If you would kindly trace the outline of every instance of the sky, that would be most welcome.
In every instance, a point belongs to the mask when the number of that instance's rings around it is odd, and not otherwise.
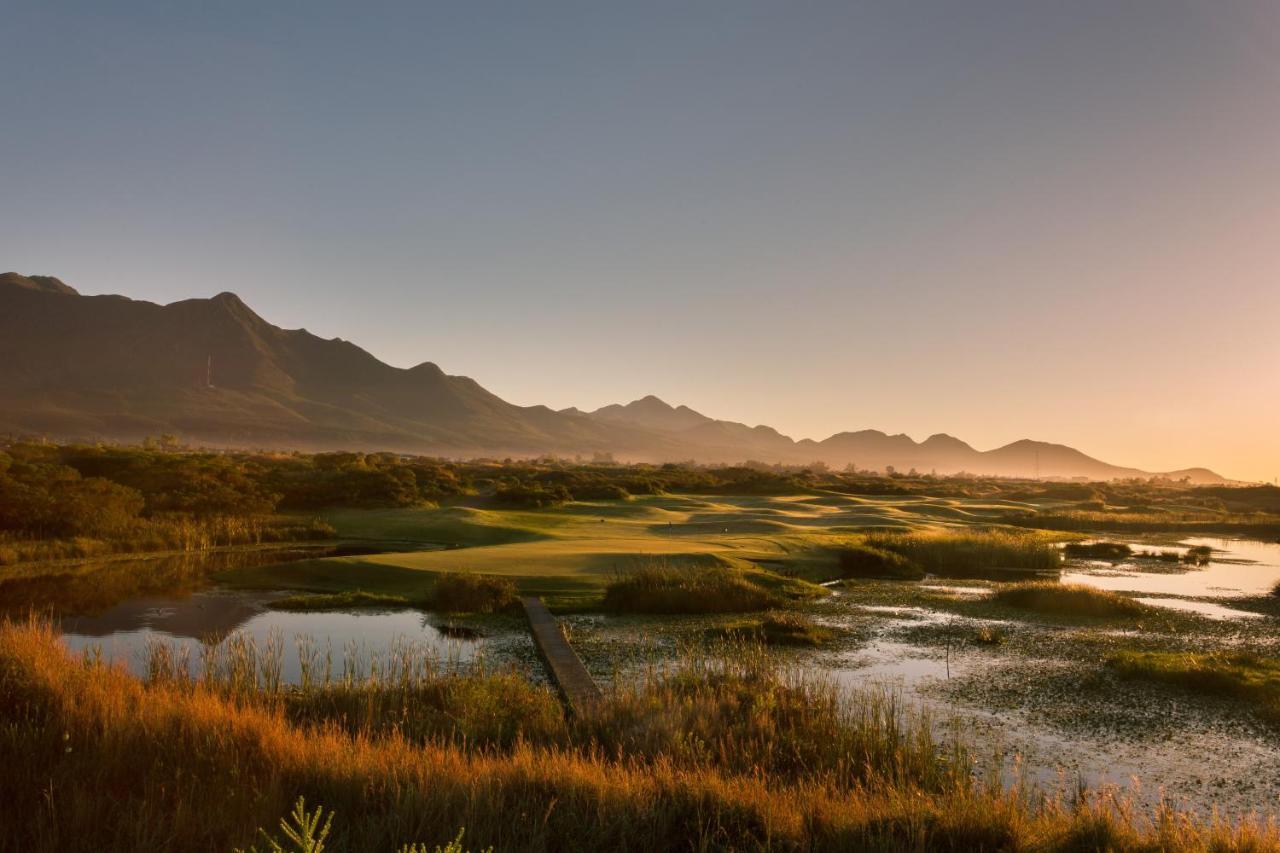
[[[272,323],[354,341],[395,366],[432,361],[516,403],[589,409],[650,394],[726,419],[769,424],[798,439],[865,427],[923,437],[945,431],[985,450],[1026,436],[1069,444],[1108,461],[1157,471],[1204,464],[1228,476],[1269,481],[1280,475],[1280,5],[1272,0],[1009,2],[676,2],[612,3],[40,2],[0,0],[0,269],[57,276],[81,290],[165,302],[233,290]]]

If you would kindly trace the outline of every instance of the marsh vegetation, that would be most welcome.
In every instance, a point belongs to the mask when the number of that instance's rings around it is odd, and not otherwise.
[[[936,698],[1006,719],[1054,744],[1068,715],[1106,727],[1135,704],[1164,715],[1191,702],[1226,697],[1262,720],[1273,706],[1275,633],[1261,613],[1280,572],[1266,555],[1169,535],[1102,543],[1094,530],[1043,530],[1034,520],[1077,511],[1117,520],[1139,514],[1239,522],[1276,519],[1267,490],[1236,494],[1169,484],[1057,484],[957,478],[879,478],[798,468],[469,463],[357,454],[276,457],[104,449],[12,447],[5,475],[27,489],[42,478],[103,479],[143,496],[128,524],[92,539],[104,553],[133,547],[125,530],[222,518],[325,537],[327,552],[297,549],[296,560],[251,559],[248,540],[205,558],[195,538],[186,571],[163,572],[164,562],[25,563],[0,575],[0,596],[21,616],[31,600],[59,591],[59,614],[131,605],[148,620],[128,641],[147,643],[139,682],[92,653],[112,621],[65,640],[91,652],[88,665],[65,653],[49,626],[17,624],[0,629],[1,748],[10,775],[36,774],[58,793],[56,812],[33,790],[0,807],[25,849],[52,849],[96,825],[101,848],[244,846],[290,811],[299,796],[334,813],[333,849],[448,844],[464,827],[467,847],[507,849],[617,848],[625,838],[709,849],[1106,849],[1275,845],[1274,829],[1250,820],[1213,822],[1110,790],[1024,789],[970,743],[971,727],[920,711]],[[609,686],[598,715],[565,717],[510,609],[519,595],[540,595],[559,613],[592,672]],[[210,642],[153,643],[182,597],[215,582],[237,612]],[[329,642],[330,619],[348,632],[404,632],[435,645],[392,644],[383,655]],[[77,539],[61,530],[11,525],[4,535],[30,553],[58,554]],[[908,674],[908,692],[868,687],[869,673]],[[1208,607],[1212,596],[1233,596],[1215,617],[1172,607]],[[120,790],[121,808],[109,808],[96,791]],[[467,651],[448,660],[446,628]],[[275,635],[275,626],[305,625],[306,636]],[[192,805],[215,799],[226,808],[205,816]],[[1255,607],[1254,624],[1228,621]]]

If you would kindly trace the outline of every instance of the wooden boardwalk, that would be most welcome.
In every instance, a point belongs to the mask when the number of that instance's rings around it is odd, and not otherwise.
[[[602,698],[602,693],[591,677],[577,654],[566,640],[557,622],[539,597],[522,597],[522,601],[528,620],[533,638],[554,682],[561,693],[570,711],[577,715],[587,714]]]

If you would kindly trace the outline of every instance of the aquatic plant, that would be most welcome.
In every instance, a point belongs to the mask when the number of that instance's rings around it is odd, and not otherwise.
[[[1123,677],[1160,682],[1203,694],[1235,697],[1251,705],[1266,719],[1280,724],[1280,658],[1263,656],[1249,651],[1224,651],[1197,653],[1122,650],[1111,655],[1106,663]]]

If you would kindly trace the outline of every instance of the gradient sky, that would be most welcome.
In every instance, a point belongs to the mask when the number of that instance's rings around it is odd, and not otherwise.
[[[873,427],[921,438],[943,430],[985,449],[1027,436],[1062,442],[1113,462],[1158,470],[1203,463],[1229,476],[1270,480],[1280,474],[1280,3],[1273,2],[781,2],[580,3],[62,2],[0,3],[0,270],[57,275],[80,289],[165,302],[232,289],[273,323],[352,340],[397,366],[431,360],[517,403],[591,408],[652,393],[719,417],[773,425],[796,438]]]

